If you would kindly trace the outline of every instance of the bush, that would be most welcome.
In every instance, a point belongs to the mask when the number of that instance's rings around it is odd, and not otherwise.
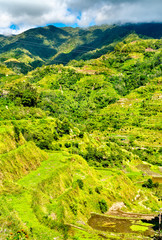
[[[96,193],[100,194],[102,189],[101,185],[100,187],[96,187],[95,190]]]
[[[100,202],[99,200],[99,206],[102,213],[108,212],[107,211],[108,209],[107,204],[105,200],[101,200]]]
[[[77,148],[79,147],[79,144],[77,142],[73,142],[72,145]]]
[[[38,94],[37,91],[31,84],[27,83],[20,83],[10,88],[10,92],[9,96],[11,100],[15,102],[15,104],[16,104],[20,105],[22,102],[23,106],[33,107],[36,106],[38,98]]]
[[[20,130],[18,126],[14,125],[14,132],[15,140],[17,143],[20,139]]]
[[[77,205],[76,204],[72,204],[71,203],[70,208],[75,216],[77,215]]]
[[[93,194],[93,193],[92,189],[89,189],[89,194]]]
[[[79,133],[79,138],[83,138],[84,137],[84,133],[82,132]]]
[[[152,179],[148,179],[142,186],[142,187],[151,188],[155,188],[153,187],[158,188],[159,184],[160,183],[153,183]]]
[[[77,182],[80,189],[83,189],[84,184],[82,180],[80,179],[78,179]]]
[[[72,147],[71,146],[71,143],[65,143],[65,147],[68,148]]]
[[[29,129],[29,126],[27,126],[22,129],[22,133],[24,137],[27,141],[34,141],[36,145],[42,149],[49,149],[47,150],[53,149],[52,143],[54,139],[54,136],[51,130],[51,127],[46,123],[39,124],[39,122],[37,126],[34,123]]]
[[[56,121],[56,129],[57,133],[61,136],[63,136],[63,134],[69,134],[70,132],[70,128],[71,130],[72,126],[68,119],[66,118],[64,118],[62,122],[58,119]]]

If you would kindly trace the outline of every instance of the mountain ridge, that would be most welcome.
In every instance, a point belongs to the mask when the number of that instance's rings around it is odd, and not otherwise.
[[[18,35],[8,37],[6,36],[0,36],[2,38],[0,52],[0,61],[4,63],[3,59],[6,58],[8,60],[14,57],[10,57],[10,51],[14,52],[12,54],[17,56],[13,58],[19,59],[19,54],[17,53],[20,48],[23,51],[27,50],[32,56],[32,61],[26,63],[26,70],[24,73],[35,68],[44,64],[60,64],[66,65],[70,61],[74,59],[79,60],[81,59],[86,60],[99,57],[103,55],[107,51],[112,51],[114,46],[120,41],[128,35],[134,32],[144,38],[162,38],[162,23],[142,23],[140,24],[111,25],[93,26],[86,29],[78,28],[73,28],[67,27],[59,28],[51,25],[44,27],[34,28],[26,31]],[[25,64],[24,67],[25,70]]]

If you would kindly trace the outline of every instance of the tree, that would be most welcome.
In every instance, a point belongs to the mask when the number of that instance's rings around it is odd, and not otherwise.
[[[19,83],[10,88],[10,92],[9,96],[12,101],[16,104],[21,101],[21,104],[24,106],[32,107],[36,106],[38,98],[38,94],[36,88],[35,88],[29,83]],[[19,101],[16,100],[20,99],[19,100]]]

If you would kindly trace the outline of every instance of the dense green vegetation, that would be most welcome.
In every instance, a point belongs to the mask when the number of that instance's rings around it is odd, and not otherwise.
[[[0,36],[0,62],[4,62],[7,67],[12,68],[16,72],[25,74],[35,68],[43,65],[52,64],[59,64],[61,63],[65,65],[70,61],[75,59],[77,60],[86,60],[95,59],[105,54],[114,50],[115,45],[128,35],[132,33],[135,33],[142,36],[144,39],[151,38],[160,39],[162,35],[162,23],[144,23],[142,24],[130,24],[118,26],[119,25],[113,25],[93,26],[86,29],[78,28],[64,27],[66,28],[59,28],[52,26],[42,27],[34,29],[29,30],[23,33],[16,36]],[[83,63],[80,61],[77,65]]]
[[[159,201],[162,197],[161,186],[161,168],[162,164],[161,153],[161,78],[162,46],[161,33],[158,29],[160,25],[152,25],[157,30],[149,34],[142,24],[138,25],[93,27],[87,30],[66,28],[58,29],[50,26],[31,30],[17,36],[7,37],[1,43],[0,88],[0,213],[1,239],[73,239],[103,239],[103,235],[109,239],[141,239],[143,232],[147,231],[149,226],[135,223],[130,227],[130,233],[112,235],[108,232],[104,233],[93,229],[87,224],[92,212],[106,215],[115,203],[122,203],[123,211],[141,213],[156,213],[161,205]],[[25,43],[30,40],[32,36],[39,45],[46,44],[49,48],[49,52]],[[91,46],[96,50],[89,52],[76,54],[75,49],[87,48]],[[62,58],[68,65],[47,65],[56,59],[63,62]],[[111,38],[106,41],[106,36],[111,33]],[[138,35],[132,31],[139,33],[146,36]],[[55,40],[56,47],[52,46]],[[158,184],[154,179],[159,179]]]

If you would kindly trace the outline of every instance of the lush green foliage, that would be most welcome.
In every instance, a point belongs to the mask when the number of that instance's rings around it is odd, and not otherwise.
[[[18,106],[22,104],[24,106],[32,107],[36,106],[38,97],[35,87],[34,89],[31,84],[27,83],[20,83],[16,85],[15,86],[10,88],[10,92],[9,97],[13,102],[14,100],[15,105],[19,105]]]
[[[108,210],[106,201],[104,199],[100,201],[99,200],[99,204],[101,212],[104,213],[108,211],[106,210]]]
[[[113,25],[93,26],[86,29],[64,27],[66,28],[58,28],[53,26],[49,26],[42,28],[38,28],[29,30],[16,36],[0,36],[0,62],[4,62],[7,67],[12,68],[16,72],[25,74],[35,68],[43,65],[44,64],[59,64],[61,63],[65,65],[74,59],[81,60],[80,62],[72,62],[77,66],[81,66],[83,60],[95,59],[105,54],[114,50],[114,46],[125,37],[133,32],[142,36],[142,35],[146,38],[160,38],[162,34],[161,28],[161,23],[151,23],[145,24],[133,24],[117,26]],[[132,41],[134,40],[132,37]]]
[[[2,48],[9,52],[1,54],[0,58],[7,56],[10,60],[0,65],[1,72],[0,77],[0,173],[0,219],[2,239],[21,239],[25,238],[45,240],[57,239],[99,239],[98,233],[91,230],[86,224],[92,212],[105,213],[111,208],[114,202],[123,202],[126,211],[149,213],[159,210],[160,204],[157,200],[161,198],[161,173],[159,168],[162,164],[161,157],[161,66],[161,40],[155,39],[141,38],[136,34],[127,35],[132,28],[138,32],[142,31],[142,25],[114,27],[102,26],[99,31],[96,26],[82,32],[85,40],[78,36],[80,29],[58,29],[50,27],[30,31],[18,36],[17,45],[22,45],[21,37],[25,36],[29,40],[31,36],[40,44],[44,41],[52,50],[44,53],[42,49],[34,49],[28,45],[28,51],[21,48],[9,51],[5,42]],[[52,65],[39,67],[25,75],[19,73],[15,66],[22,62],[31,69],[43,61],[63,60],[66,54],[68,63],[71,59],[85,59],[79,61],[73,60],[66,67],[62,65]],[[90,44],[97,50],[79,54],[75,54],[74,49],[80,50],[80,46],[89,48]],[[113,36],[104,43],[106,36],[114,32]],[[159,183],[154,183],[154,176],[159,176]],[[29,70],[22,66],[21,72],[25,73]],[[54,49],[52,41],[56,41],[56,49]],[[41,38],[34,35],[38,30]],[[10,37],[7,41],[14,41],[14,37]],[[137,235],[131,235],[132,239],[137,239]],[[137,225],[133,225],[132,229],[138,229]],[[112,237],[104,233],[108,240]],[[55,31],[51,36],[48,31]],[[99,42],[99,35],[104,36]],[[61,41],[63,36],[66,42]],[[126,235],[122,235],[123,240]]]
[[[160,186],[159,185],[159,183],[153,183],[152,179],[148,179],[147,182],[146,182],[141,186],[148,188],[152,188]]]

